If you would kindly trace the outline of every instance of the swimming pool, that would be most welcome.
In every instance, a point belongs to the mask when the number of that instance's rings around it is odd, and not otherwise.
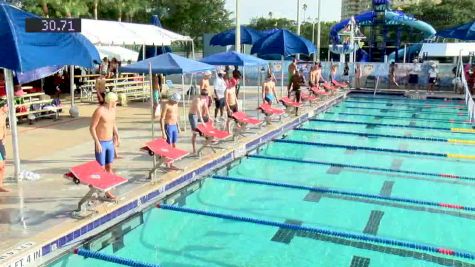
[[[451,128],[470,128],[465,122],[464,109],[458,103],[435,100],[418,101],[392,96],[369,97],[364,95],[351,95],[348,99],[328,111],[313,118],[252,154],[177,192],[163,201],[162,209],[154,208],[133,217],[86,243],[83,247],[92,250],[165,266],[442,266],[475,266],[475,260],[404,247],[347,238],[343,235],[322,234],[301,229],[325,229],[340,233],[359,234],[364,237],[379,237],[385,240],[395,240],[475,254],[475,226],[475,212],[470,208],[475,206],[475,175],[472,170],[475,166],[475,161],[449,157],[455,155],[475,155],[475,145],[458,144],[455,140],[475,140],[475,135],[451,132]],[[69,254],[53,262],[49,266],[116,266],[100,261]],[[217,215],[231,215],[234,217],[198,215],[189,211],[202,211]],[[274,226],[252,223],[257,222],[274,222]],[[166,209],[167,204],[182,210]],[[288,229],[285,225],[295,225],[296,229]]]

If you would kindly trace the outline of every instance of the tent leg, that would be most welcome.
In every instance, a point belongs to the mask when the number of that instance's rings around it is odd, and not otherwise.
[[[151,131],[152,139],[154,139],[155,135],[154,123],[155,119],[154,105],[153,90],[153,80],[151,63],[149,63],[149,77],[150,93],[151,111]],[[156,104],[159,105],[159,103]]]
[[[69,112],[71,117],[77,117],[79,116],[79,112],[77,108],[75,113],[74,111],[73,113],[73,109],[75,106],[75,98],[74,79],[74,65],[70,65],[69,74],[70,72],[70,89],[71,103],[70,112]]]
[[[243,66],[243,74],[242,81],[243,79],[242,85],[241,92],[242,90],[243,100],[242,104],[243,108],[243,111],[245,111],[246,92],[245,87],[245,66]]]
[[[184,74],[182,74],[182,91],[183,95],[182,99],[183,109],[183,127],[185,134],[186,132],[186,117],[185,102],[185,98],[186,92],[185,94],[184,78]]]
[[[19,150],[18,137],[17,124],[15,107],[14,102],[14,91],[13,76],[12,71],[8,69],[4,69],[6,90],[7,96],[7,100],[9,112],[9,121],[12,137],[13,158],[14,164],[14,179],[18,184],[18,180],[20,171],[20,159]]]
[[[284,57],[282,54],[281,59],[281,98],[283,97],[284,89]]]

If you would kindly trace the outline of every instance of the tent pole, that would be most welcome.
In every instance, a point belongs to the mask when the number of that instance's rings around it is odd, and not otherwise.
[[[194,41],[192,38],[191,42],[192,50],[192,58],[195,60],[196,59],[195,54]]]
[[[149,63],[149,74],[150,92],[151,111],[151,121],[152,139],[156,138],[155,137],[155,135],[154,130],[155,132],[154,125],[155,116],[154,107],[153,88],[153,83],[152,68],[151,63]],[[159,103],[156,104],[159,105]]]
[[[243,112],[245,109],[245,101],[246,97],[245,82],[245,67],[243,64],[243,75],[242,80],[243,80],[242,84],[242,88],[243,102]]]
[[[284,89],[284,57],[285,56],[281,55],[281,98],[283,97]]]
[[[184,80],[184,75],[183,73],[181,77],[182,79],[182,91],[183,95],[182,99],[183,109],[182,107],[183,111],[183,118],[182,123],[183,121],[183,128],[185,133],[186,131],[186,118],[185,101],[185,90],[184,83],[185,85]]]
[[[9,112],[9,121],[12,137],[13,158],[14,164],[14,179],[18,184],[18,180],[20,171],[20,160],[18,138],[17,123],[16,116],[16,112],[14,102],[14,92],[13,75],[12,71],[8,69],[4,69],[5,77],[5,81],[7,97],[7,101]]]
[[[70,65],[70,86],[71,104],[71,108],[73,108],[75,104],[74,91],[75,91],[73,87],[74,87],[74,65]]]
[[[258,81],[257,82],[257,105],[259,108],[260,104],[260,99],[261,95],[260,92],[261,76],[261,67],[259,66],[257,66]],[[262,112],[258,112],[257,115],[258,119],[260,119],[260,113]]]

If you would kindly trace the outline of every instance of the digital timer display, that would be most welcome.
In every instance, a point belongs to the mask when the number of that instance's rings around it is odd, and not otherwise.
[[[81,32],[81,20],[77,18],[63,18],[59,19],[39,18],[27,18],[25,22],[25,28],[26,32],[55,32],[59,33],[72,32]]]

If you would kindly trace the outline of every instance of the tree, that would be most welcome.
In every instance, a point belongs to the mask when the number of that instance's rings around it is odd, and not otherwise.
[[[432,25],[436,30],[440,30],[446,28],[457,25],[473,20],[475,12],[475,1],[471,0],[443,0],[438,4],[434,4],[432,1],[424,0],[418,4],[414,4],[409,6],[404,9],[405,12],[411,14],[416,18]]]
[[[187,0],[157,0],[158,4],[153,7],[166,7],[165,9],[161,9],[159,14],[162,24],[169,29],[192,37],[196,42],[197,46],[200,46],[203,34],[208,33],[214,33],[222,31],[231,27],[230,13],[224,8],[225,0],[209,0],[205,1]]]
[[[258,30],[265,30],[275,28],[279,28],[288,29],[292,31],[296,31],[296,21],[285,18],[270,18],[258,17],[260,18],[255,18],[251,19],[249,26]]]

